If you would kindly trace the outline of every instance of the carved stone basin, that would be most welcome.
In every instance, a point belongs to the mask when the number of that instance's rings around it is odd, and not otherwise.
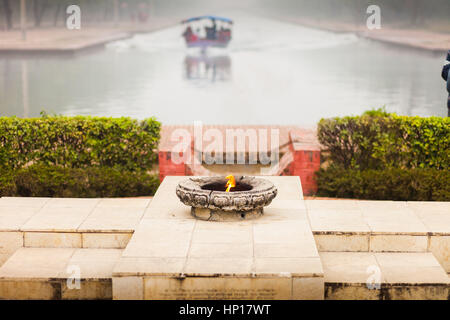
[[[273,183],[265,179],[245,176],[236,177],[236,186],[229,191],[225,193],[227,180],[225,177],[194,177],[181,181],[176,188],[176,194],[183,203],[191,207],[191,211],[192,215],[202,220],[217,221],[232,221],[256,218],[262,215],[264,206],[268,206],[277,194],[277,190]]]

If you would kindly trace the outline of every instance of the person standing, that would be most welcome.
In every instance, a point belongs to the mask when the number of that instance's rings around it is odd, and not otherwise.
[[[447,104],[448,112],[448,116],[450,116],[450,63],[443,67],[442,73],[442,77],[447,83],[447,90],[449,95],[448,98]],[[450,62],[450,49],[447,54],[447,58],[446,60]]]
[[[448,68],[447,79],[447,90],[449,94],[448,99],[447,105],[448,109],[448,115],[450,118],[450,64],[447,64]],[[447,55],[447,61],[449,61],[450,63],[450,49]]]
[[[186,42],[191,42],[192,40],[193,32],[191,26],[187,26],[187,28],[186,29],[182,35],[185,38]]]

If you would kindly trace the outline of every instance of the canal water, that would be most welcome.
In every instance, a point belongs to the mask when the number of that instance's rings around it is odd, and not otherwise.
[[[244,16],[235,18],[234,36],[229,48],[210,50],[203,54],[196,49],[186,49],[181,34],[184,28],[180,25],[152,33],[137,35],[127,40],[111,43],[103,50],[71,57],[43,57],[35,56],[27,58],[0,57],[0,114],[24,117],[38,116],[42,110],[50,114],[79,115],[124,116],[139,118],[154,116],[165,124],[190,124],[195,120],[208,124],[267,124],[313,126],[320,118],[347,115],[357,115],[369,109],[383,107],[398,114],[428,116],[447,116],[445,83],[440,77],[444,58],[427,52],[395,47],[359,38],[352,34],[336,34],[260,17]]]

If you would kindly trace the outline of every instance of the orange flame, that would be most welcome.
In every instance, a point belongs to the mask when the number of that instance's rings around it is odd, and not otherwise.
[[[233,175],[229,175],[225,178],[229,180],[227,181],[226,185],[227,187],[226,192],[229,192],[231,188],[235,187],[236,185],[235,179]]]

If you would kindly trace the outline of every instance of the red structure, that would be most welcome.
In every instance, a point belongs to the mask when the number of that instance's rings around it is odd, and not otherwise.
[[[319,170],[320,166],[320,147],[314,135],[310,135],[298,134],[293,131],[289,132],[289,145],[280,160],[278,170],[272,173],[273,175],[292,176],[299,176],[301,181],[304,195],[314,195],[317,191],[317,183],[315,180],[315,172]],[[178,161],[173,161],[171,151],[165,149],[159,151],[159,164],[160,180],[162,181],[165,176],[181,176],[200,175],[204,176],[211,175],[208,170],[199,165],[195,166],[184,163],[175,163]],[[193,153],[193,143],[190,151]]]

